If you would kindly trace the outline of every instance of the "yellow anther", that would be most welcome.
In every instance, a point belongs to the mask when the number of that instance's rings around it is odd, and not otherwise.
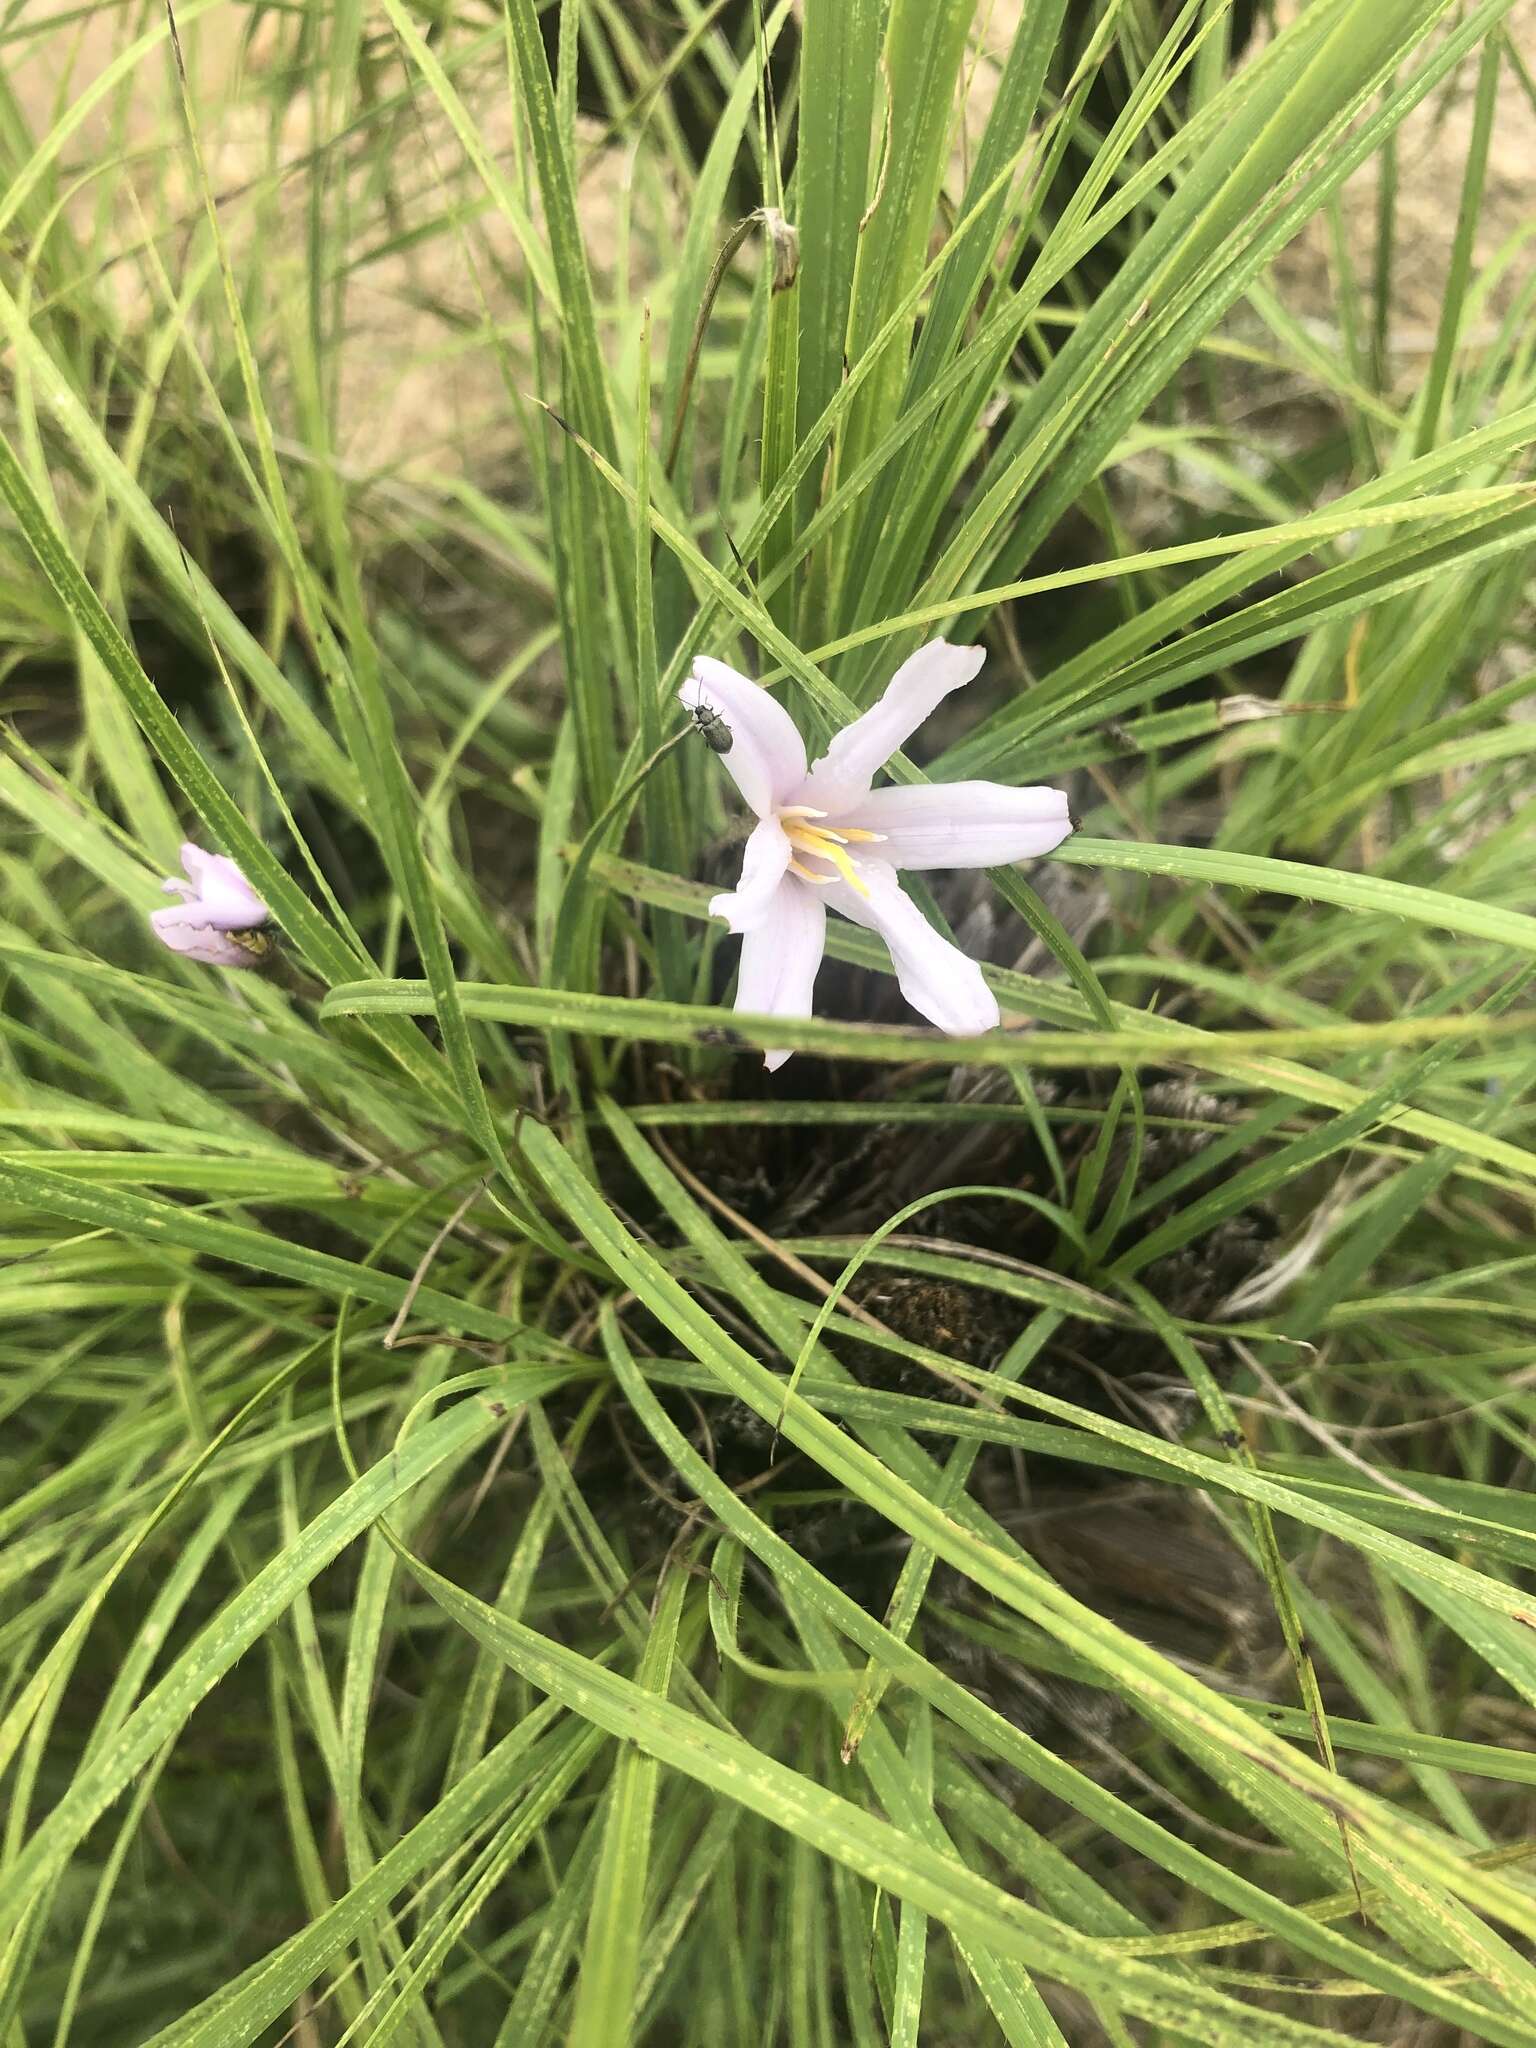
[[[860,895],[869,896],[868,887],[859,876],[840,836],[815,825],[796,824],[785,833],[791,845],[808,856],[829,862]]]

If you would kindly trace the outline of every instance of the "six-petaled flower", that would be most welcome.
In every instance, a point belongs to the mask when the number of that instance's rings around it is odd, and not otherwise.
[[[731,746],[719,756],[758,822],[747,841],[739,883],[708,906],[743,938],[736,1007],[752,1013],[797,1018],[810,1016],[829,907],[882,936],[905,998],[924,1017],[952,1036],[978,1035],[1000,1022],[999,1007],[977,963],[940,935],[898,884],[897,871],[999,866],[1052,852],[1073,830],[1066,793],[1050,788],[1014,788],[986,781],[872,788],[873,777],[950,692],[971,681],[983,665],[985,651],[936,640],[902,664],[879,702],[836,735],[822,758],[809,768],[801,734],[776,697],[719,661],[700,656],[678,695],[689,711],[718,716],[730,730]],[[789,1051],[765,1053],[770,1071],[783,1064]]]

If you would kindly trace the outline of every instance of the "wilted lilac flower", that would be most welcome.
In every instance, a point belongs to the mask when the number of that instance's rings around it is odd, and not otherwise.
[[[159,939],[173,951],[204,964],[235,968],[258,966],[271,949],[260,929],[269,918],[268,906],[255,893],[239,866],[227,856],[209,853],[187,841],[179,849],[187,879],[171,878],[162,885],[165,892],[183,897],[183,902],[151,913],[150,921]]]
[[[984,781],[871,789],[873,777],[951,691],[971,681],[984,663],[984,650],[935,640],[902,664],[879,702],[836,735],[824,756],[808,769],[802,737],[784,707],[771,694],[717,660],[700,657],[679,692],[759,820],[746,845],[737,889],[712,899],[709,909],[743,937],[736,1007],[751,1013],[809,1017],[829,906],[884,938],[904,996],[923,1016],[952,1036],[978,1035],[998,1024],[1001,1012],[977,964],[937,932],[899,885],[896,870],[996,866],[1049,853],[1073,830],[1065,793],[1049,788],[1015,788]],[[764,1055],[770,1071],[784,1064],[788,1050]]]

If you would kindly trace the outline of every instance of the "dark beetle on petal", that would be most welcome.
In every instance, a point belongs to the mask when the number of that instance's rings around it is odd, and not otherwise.
[[[712,751],[721,756],[729,754],[733,744],[733,736],[730,727],[719,712],[707,704],[700,703],[692,707],[691,714],[696,731],[701,735]]]

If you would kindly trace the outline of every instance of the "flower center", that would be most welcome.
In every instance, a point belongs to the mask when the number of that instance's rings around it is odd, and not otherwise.
[[[850,843],[883,841],[885,835],[849,826],[833,829],[818,821],[826,815],[807,806],[790,806],[779,813],[789,844],[799,853],[830,863],[835,872],[831,874],[814,872],[797,859],[790,860],[790,869],[804,880],[819,885],[828,885],[840,875],[856,892],[868,898],[871,892],[857,871],[857,863],[847,850]]]

